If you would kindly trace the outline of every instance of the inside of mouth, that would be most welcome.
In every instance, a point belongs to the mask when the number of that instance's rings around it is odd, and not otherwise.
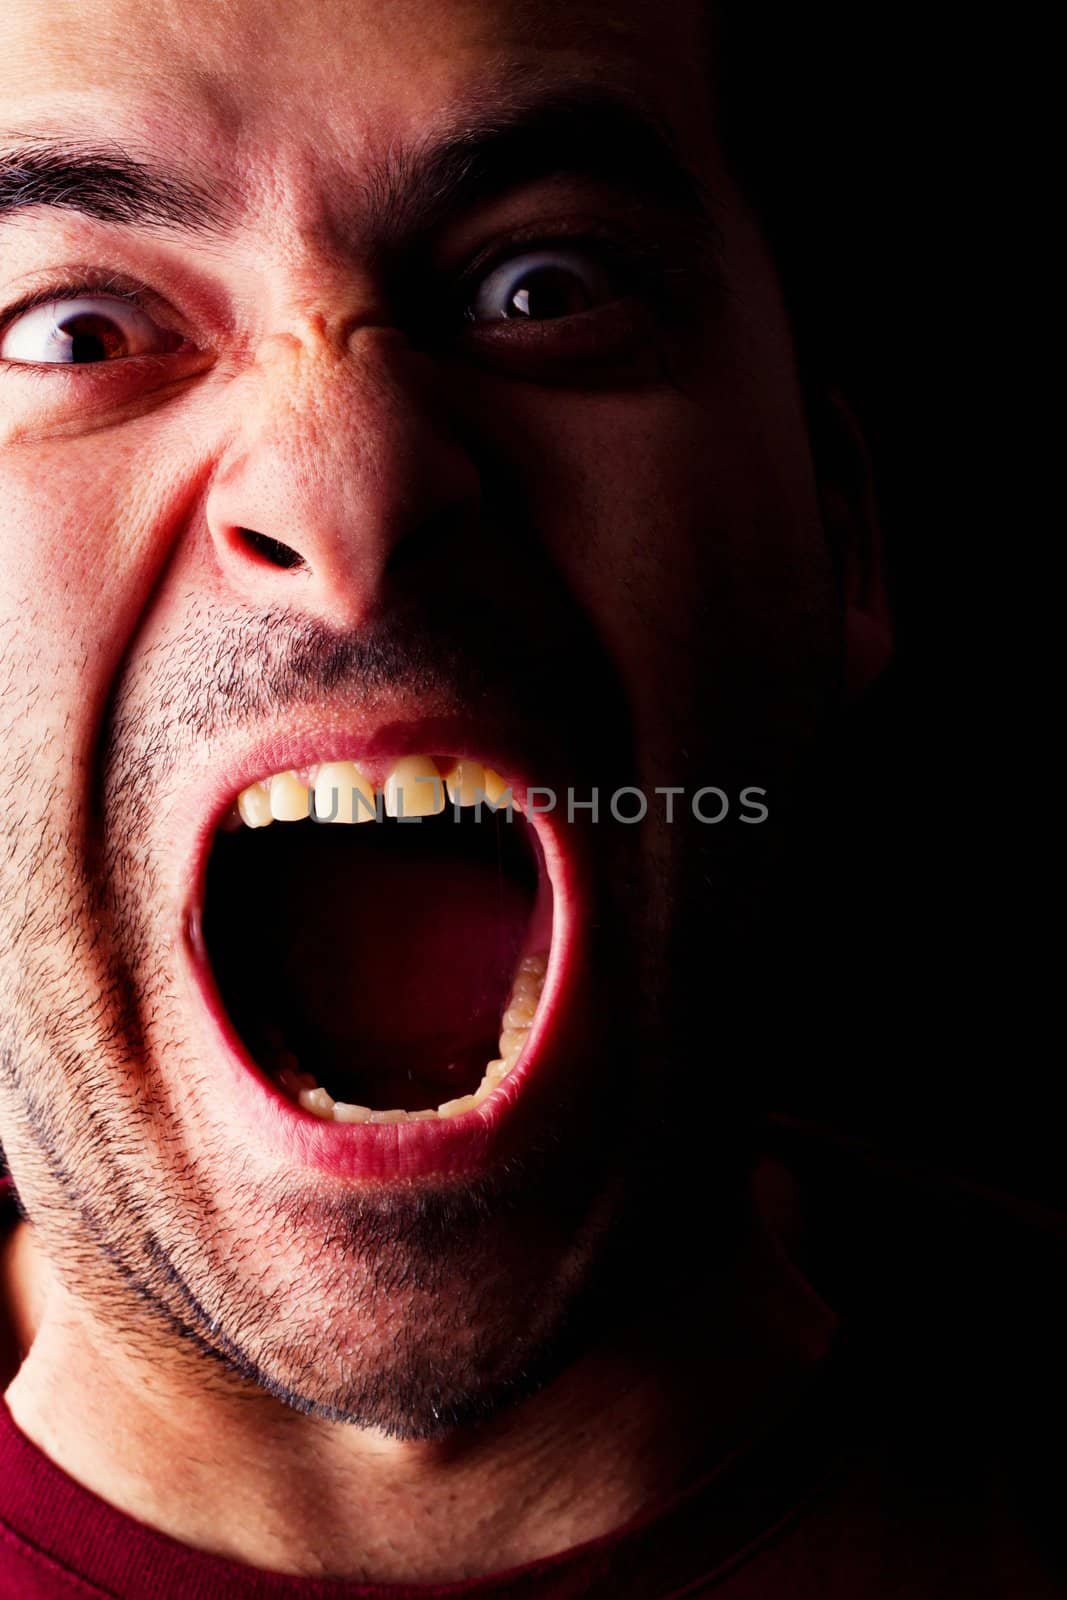
[[[203,920],[206,950],[224,1007],[254,1062],[305,1110],[335,1121],[397,1121],[459,1115],[485,1101],[516,1065],[539,1003],[551,937],[551,892],[536,836],[519,813],[447,806],[439,814],[406,821],[386,816],[354,827],[305,819],[217,833],[208,867]]]

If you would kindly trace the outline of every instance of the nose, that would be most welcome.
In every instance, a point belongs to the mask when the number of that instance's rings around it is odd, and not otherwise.
[[[478,515],[479,481],[473,462],[447,427],[432,396],[424,362],[399,335],[386,328],[364,327],[341,347],[316,334],[276,336],[248,371],[233,381],[237,421],[208,493],[205,515],[227,586],[244,600],[259,606],[284,605],[343,630],[361,627],[382,610],[392,578],[446,547]]]

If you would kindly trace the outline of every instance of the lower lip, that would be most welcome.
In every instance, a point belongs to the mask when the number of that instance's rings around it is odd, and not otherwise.
[[[287,1165],[361,1183],[427,1179],[461,1179],[482,1175],[523,1146],[539,1123],[551,1120],[566,1056],[573,1060],[588,1029],[588,1011],[578,974],[588,970],[581,922],[575,915],[575,884],[557,882],[553,872],[554,909],[552,943],[542,997],[523,1052],[503,1083],[479,1106],[457,1117],[406,1123],[339,1123],[316,1117],[297,1106],[253,1061],[225,1010],[210,967],[197,916],[186,927],[185,950],[193,991],[193,1012],[204,1034],[204,1059],[221,1062],[228,1079],[238,1124]]]

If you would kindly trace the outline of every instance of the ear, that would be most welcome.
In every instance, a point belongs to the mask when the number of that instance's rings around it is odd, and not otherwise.
[[[837,563],[844,605],[844,683],[847,702],[852,704],[886,670],[893,653],[893,633],[882,559],[882,545],[870,457],[863,433],[853,412],[838,391],[826,394],[815,445],[820,498],[827,535]]]

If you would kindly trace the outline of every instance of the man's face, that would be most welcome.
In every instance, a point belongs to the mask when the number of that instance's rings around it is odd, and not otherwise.
[[[718,1103],[715,965],[762,852],[760,827],[739,825],[742,786],[770,786],[836,696],[840,626],[785,318],[767,257],[718,152],[698,9],[497,0],[233,1],[13,0],[0,20],[0,146],[9,210],[0,220],[0,646],[6,846],[2,860],[2,1137],[24,1204],[77,1301],[107,1325],[142,1326],[156,1360],[193,1342],[303,1407],[416,1435],[483,1410],[544,1375],[635,1211],[672,1229],[671,1174]],[[238,795],[262,779],[353,759],[373,788],[411,757],[467,760],[557,795],[556,810],[533,823],[444,814],[426,823],[232,825]],[[531,1031],[512,1012],[511,1073],[478,1094],[519,962],[545,954],[549,972]],[[289,1063],[346,1104],[425,1116],[340,1122],[301,1107]],[[690,796],[706,784],[726,791],[732,814],[718,826],[694,820]],[[642,823],[614,821],[608,799],[626,785],[649,799]],[[478,1104],[448,1117],[430,1108],[472,1093]],[[597,787],[602,814],[566,810]]]

